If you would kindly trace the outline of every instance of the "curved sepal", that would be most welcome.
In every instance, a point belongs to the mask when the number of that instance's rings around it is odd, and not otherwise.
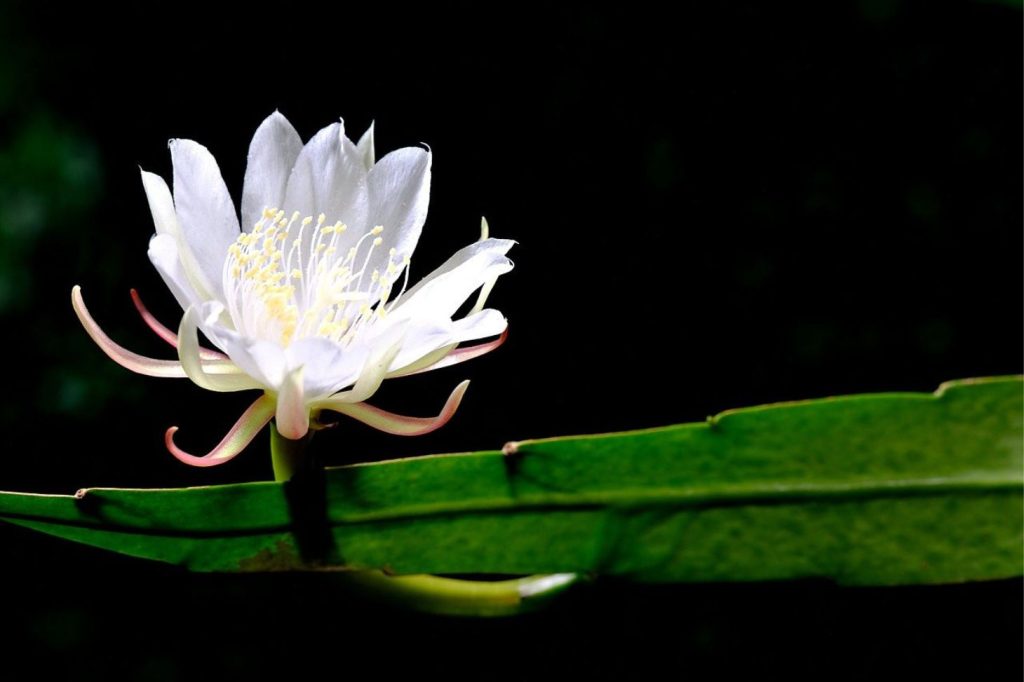
[[[134,305],[145,323],[155,334],[170,345],[176,348],[178,347],[178,336],[172,331],[160,322],[148,309],[144,304],[136,289],[132,288],[130,292]],[[219,352],[200,347],[199,350],[200,358],[208,360],[228,360],[227,356]]]
[[[148,376],[164,378],[183,378],[187,376],[180,362],[176,361],[154,359],[137,354],[122,347],[107,336],[92,317],[84,303],[80,286],[75,285],[72,290],[72,305],[79,320],[89,335],[105,354],[118,364],[134,372]]]
[[[271,396],[264,394],[259,397],[241,416],[216,447],[204,456],[192,455],[179,448],[174,442],[174,435],[179,428],[175,426],[170,427],[165,434],[165,444],[169,452],[180,461],[191,466],[208,467],[222,464],[234,458],[247,446],[270,420],[274,416],[275,402]]]
[[[261,388],[260,384],[229,362],[223,363],[214,361],[205,363],[201,359],[198,338],[198,322],[199,310],[194,306],[190,306],[182,318],[178,336],[178,349],[181,365],[187,376],[201,388],[218,392],[229,392]],[[219,365],[228,365],[235,368],[234,372],[210,371],[215,368],[220,369]]]
[[[408,436],[424,435],[442,427],[450,420],[460,405],[463,396],[470,382],[466,380],[459,384],[453,391],[440,413],[436,417],[421,418],[398,415],[364,403],[349,403],[338,401],[321,401],[319,407],[343,414],[374,428],[393,435]]]

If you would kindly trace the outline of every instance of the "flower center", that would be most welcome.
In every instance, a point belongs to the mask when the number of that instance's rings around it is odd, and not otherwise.
[[[387,315],[394,302],[389,303],[394,283],[403,268],[405,272],[399,298],[407,286],[409,258],[389,249],[386,262],[375,253],[382,245],[383,226],[378,225],[356,238],[344,223],[326,224],[326,215],[302,217],[298,211],[289,216],[275,208],[267,208],[251,232],[241,234],[229,248],[223,271],[223,283],[229,311],[237,331],[249,337],[274,341],[285,346],[298,339],[314,336],[328,338],[347,346],[361,331]],[[383,270],[371,267],[371,263],[382,265]]]

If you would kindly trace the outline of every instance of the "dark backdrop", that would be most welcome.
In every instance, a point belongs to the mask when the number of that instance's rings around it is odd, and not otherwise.
[[[400,412],[430,414],[462,377],[474,379],[466,401],[448,428],[426,437],[402,441],[350,423],[319,439],[317,448],[330,463],[499,446],[509,439],[643,427],[693,420],[736,406],[853,392],[933,389],[945,379],[1021,372],[1021,13],[1012,3],[863,1],[801,6],[758,2],[683,4],[675,16],[638,5],[613,10],[468,3],[418,7],[283,4],[268,12],[218,10],[214,4],[144,3],[116,12],[91,6],[0,4],[0,313],[7,393],[0,419],[6,454],[0,488],[64,493],[92,485],[173,486],[270,477],[264,441],[219,470],[188,469],[163,451],[162,432],[177,423],[181,445],[198,451],[215,443],[251,398],[205,392],[188,383],[135,377],[106,360],[81,331],[68,302],[71,285],[81,283],[94,314],[114,338],[146,354],[167,353],[134,316],[127,289],[137,287],[157,314],[175,327],[181,313],[144,256],[152,225],[136,167],[169,175],[168,137],[194,138],[212,149],[237,200],[249,137],[265,115],[279,107],[306,138],[340,115],[354,135],[376,120],[378,152],[424,142],[435,151],[430,213],[412,273],[421,276],[475,236],[483,213],[497,236],[516,238],[515,270],[500,281],[492,300],[511,320],[510,342],[494,355],[449,371],[388,383],[375,402]],[[715,676],[739,672],[845,678],[955,671],[1021,677],[1021,591],[1019,581],[939,588],[843,589],[814,581],[776,585],[635,587],[604,580],[543,613],[509,621],[483,623],[409,616],[338,596],[323,578],[194,576],[5,529],[5,647],[81,677],[186,679],[295,670],[316,659],[338,676],[448,673],[486,678]]]

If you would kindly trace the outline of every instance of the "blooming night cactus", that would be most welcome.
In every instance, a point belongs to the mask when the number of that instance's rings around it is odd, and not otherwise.
[[[386,378],[408,375],[465,361],[496,348],[504,341],[507,321],[499,311],[482,307],[495,280],[513,267],[506,254],[514,242],[488,238],[485,221],[480,241],[464,248],[413,287],[408,288],[410,260],[425,221],[429,198],[431,153],[419,148],[398,149],[375,162],[372,126],[356,144],[347,138],[341,122],[325,127],[305,145],[286,118],[276,111],[259,126],[250,145],[241,203],[241,224],[214,158],[206,148],[190,140],[172,140],[173,196],[162,177],[143,171],[142,179],[156,227],[148,255],[184,311],[177,335],[157,321],[132,291],[136,307],[150,328],[178,349],[178,360],[158,360],[137,355],[112,341],[90,316],[77,285],[72,292],[73,307],[87,332],[107,355],[126,368],[147,376],[189,378],[200,387],[216,391],[263,390],[219,444],[203,457],[184,452],[173,441],[176,426],[166,432],[166,446],[180,461],[197,466],[218,465],[236,456],[273,417],[282,437],[303,440],[323,409],[340,413],[392,434],[420,436],[445,424],[457,408],[468,383],[459,383],[436,418],[413,418],[393,414],[365,404]],[[470,313],[453,321],[458,308],[479,288],[480,294]],[[497,340],[458,349],[457,344],[497,336]],[[199,329],[219,351],[199,347]]]

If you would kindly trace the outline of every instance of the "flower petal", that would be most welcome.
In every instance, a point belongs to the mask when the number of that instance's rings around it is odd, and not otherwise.
[[[277,398],[276,417],[276,426],[281,435],[292,440],[296,440],[304,437],[308,431],[310,407],[305,403],[303,385],[303,367],[299,367],[288,374]]]
[[[169,188],[163,178],[158,175],[144,170],[140,168],[142,182],[154,223],[156,234],[167,234],[176,238],[180,233],[180,228]]]
[[[408,364],[389,371],[387,378],[396,378],[429,371],[443,365],[439,364],[455,351],[457,344],[453,343],[441,347],[421,357],[415,361]]]
[[[239,372],[229,375],[208,373],[199,354],[198,330],[198,321],[203,309],[220,305],[214,301],[202,306],[190,306],[185,312],[180,324],[178,336],[178,349],[181,365],[188,377],[201,388],[219,392],[231,392],[256,388],[261,388],[261,384],[251,377]]]
[[[330,223],[341,220],[351,228],[348,233],[360,232],[365,224],[366,206],[366,171],[354,144],[345,136],[342,123],[335,123],[319,131],[301,150],[288,180],[283,210],[287,212],[299,211],[301,217],[316,217],[322,212]],[[307,229],[307,238],[312,231]]]
[[[249,339],[213,321],[208,317],[199,319],[200,329],[216,347],[220,348],[243,372],[261,383],[264,388],[275,392],[279,390],[285,379],[288,365],[284,349],[274,342]]]
[[[210,299],[213,295],[182,232],[171,195],[166,183],[160,176],[140,169],[141,178],[154,221],[156,236],[150,243],[150,258],[177,298],[183,309],[192,303]]]
[[[336,393],[325,400],[330,403],[352,403],[361,402],[372,396],[379,388],[387,374],[388,370],[403,347],[400,339],[388,347],[384,352],[380,352],[368,358],[361,372],[352,389]],[[319,400],[313,403],[313,409],[317,409],[323,401]]]
[[[260,219],[264,208],[288,209],[283,205],[288,178],[303,147],[301,138],[287,119],[280,112],[276,111],[263,121],[253,136],[249,149],[241,202],[242,229],[249,233]]]
[[[265,393],[259,397],[241,416],[216,447],[204,456],[196,456],[183,451],[175,445],[173,438],[178,429],[176,426],[170,427],[165,434],[165,445],[174,457],[186,464],[201,467],[207,467],[222,464],[232,459],[244,449],[270,420],[274,414],[274,399]]]
[[[437,357],[432,355],[425,358],[420,362],[390,374],[389,377],[409,376],[458,364],[484,355],[501,346],[507,340],[508,332],[506,328],[499,338],[493,341],[468,347],[451,349]]]
[[[459,343],[473,340],[500,335],[506,330],[508,323],[503,314],[494,309],[485,309],[458,320],[454,324],[454,336]]]
[[[445,425],[454,415],[469,384],[469,381],[463,381],[453,391],[442,410],[435,418],[420,418],[397,415],[363,403],[326,402],[321,405],[322,409],[327,409],[344,414],[374,428],[390,434],[404,436],[415,436],[427,434]]]
[[[308,400],[331,394],[352,384],[359,376],[368,354],[368,349],[361,347],[347,349],[326,338],[308,337],[294,342],[285,349],[288,368],[304,367],[304,390]]]
[[[165,234],[156,234],[150,239],[148,253],[148,257],[183,310],[196,303],[212,299],[211,295],[199,292],[196,287],[196,283],[191,280],[181,259],[182,252],[179,248],[179,243],[173,236]]]
[[[239,224],[235,209],[215,159],[205,147],[191,140],[171,140],[170,146],[174,170],[174,203],[184,239],[194,256],[203,279],[203,288],[223,301],[222,272],[227,250],[239,235]]]
[[[368,171],[375,163],[375,155],[374,132],[375,125],[372,121],[370,125],[367,129],[356,145],[357,151],[365,167]]]
[[[81,294],[81,286],[75,285],[72,290],[72,304],[75,312],[84,328],[92,339],[110,358],[123,367],[137,373],[149,376],[165,378],[183,378],[187,376],[180,362],[154,359],[139,355],[126,349],[112,341],[102,330],[88,312]]]
[[[389,372],[405,367],[416,362],[428,354],[432,354],[440,348],[453,346],[459,342],[453,336],[454,325],[448,318],[428,319],[404,321],[392,326],[385,336],[375,339],[367,339],[370,343],[386,346],[400,339],[402,348],[388,368]],[[395,339],[390,341],[384,339]]]
[[[485,281],[478,293],[477,300],[468,315],[472,315],[482,310],[499,276],[497,275]],[[481,220],[481,232],[480,241],[488,240],[490,231],[488,221],[482,215]]]
[[[398,299],[389,315],[398,318],[429,317],[451,317],[471,293],[489,281],[511,270],[513,266],[510,260],[504,255],[515,243],[510,240],[487,239],[463,248],[437,269]]]
[[[450,324],[443,343],[423,343],[416,352],[403,354],[389,372],[388,377],[405,376],[459,363],[487,353],[504,343],[507,321],[501,313],[492,309],[487,309]],[[497,342],[456,350],[457,343],[498,335],[503,335]]]
[[[160,322],[150,313],[142,301],[137,291],[133,288],[130,292],[134,305],[147,326],[163,340],[172,346],[178,348],[178,339],[177,335]],[[228,360],[227,356],[221,353],[200,347],[199,350],[200,358],[208,360]]]
[[[367,176],[367,188],[369,207],[367,227],[371,228],[379,225],[383,227],[381,247],[375,249],[368,262],[366,272],[371,272],[375,269],[383,273],[388,263],[390,248],[394,248],[400,263],[403,256],[411,256],[417,245],[428,210],[431,175],[431,153],[425,150],[411,147],[390,152],[374,165]]]

